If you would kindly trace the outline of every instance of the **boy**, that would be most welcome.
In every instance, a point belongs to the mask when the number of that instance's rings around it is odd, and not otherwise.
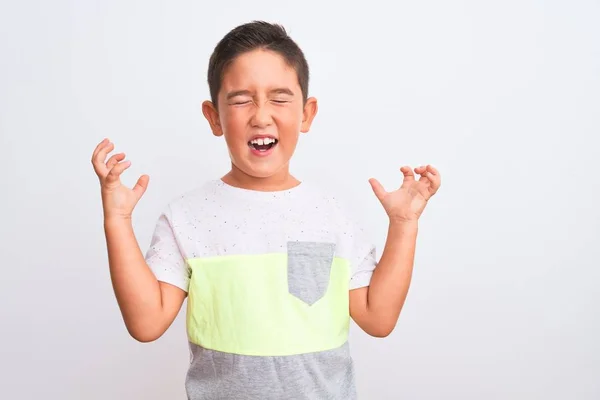
[[[389,217],[389,232],[381,259],[376,263],[374,248],[332,198],[290,175],[289,166],[300,132],[308,132],[317,111],[317,99],[308,96],[309,69],[302,52],[281,26],[256,21],[233,29],[217,45],[209,61],[208,78],[211,100],[203,103],[203,112],[214,134],[225,138],[231,160],[231,169],[223,178],[203,184],[169,204],[158,220],[150,248],[144,257],[133,234],[131,212],[146,190],[150,178],[142,175],[132,190],[123,186],[119,177],[130,165],[123,153],[112,155],[105,164],[105,159],[114,146],[106,138],[94,151],[92,162],[100,180],[110,271],[115,293],[127,329],[134,338],[143,342],[156,340],[169,328],[187,295],[187,330],[192,358],[185,382],[188,399],[356,399],[353,369],[347,341],[350,318],[371,336],[385,337],[394,329],[410,283],[419,216],[440,185],[440,175],[432,166],[421,166],[413,171],[421,177],[417,181],[411,168],[403,166],[404,182],[399,190],[387,193],[374,178],[369,182]]]

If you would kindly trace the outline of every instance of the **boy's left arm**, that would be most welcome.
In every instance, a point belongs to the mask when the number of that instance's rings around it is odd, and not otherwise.
[[[404,177],[403,185],[396,191],[386,192],[378,181],[374,179],[369,180],[374,192],[386,211],[390,220],[386,243],[381,257],[373,273],[369,286],[350,291],[350,313],[353,320],[368,334],[378,337],[385,337],[393,331],[406,298],[411,281],[418,228],[418,221],[427,203],[440,187],[441,179],[439,172],[431,165],[417,167],[414,171],[409,167],[401,167]],[[416,181],[414,173],[421,177]]]

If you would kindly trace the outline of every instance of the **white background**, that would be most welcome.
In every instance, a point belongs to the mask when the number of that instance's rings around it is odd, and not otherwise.
[[[127,335],[111,289],[104,241],[99,187],[89,159],[96,143],[109,136],[133,163],[124,180],[131,186],[143,172],[150,175],[150,187],[133,215],[140,246],[146,250],[158,214],[166,203],[187,189],[228,172],[225,142],[212,136],[199,106],[208,96],[206,69],[213,46],[231,27],[257,18],[283,23],[305,52],[312,71],[310,94],[320,99],[320,110],[310,133],[302,138],[292,166],[296,176],[338,189],[382,250],[388,222],[367,181],[373,175],[389,189],[400,184],[399,166],[431,163],[441,170],[443,185],[422,216],[413,283],[396,330],[387,339],[373,339],[353,326],[351,339],[361,399],[600,399],[600,181],[598,164],[600,124],[600,5],[593,1],[478,1],[368,2],[357,6],[342,2],[303,2],[98,1],[3,1],[0,10],[0,188],[1,196],[0,399],[183,399],[188,355],[183,314],[158,342],[140,345]]]

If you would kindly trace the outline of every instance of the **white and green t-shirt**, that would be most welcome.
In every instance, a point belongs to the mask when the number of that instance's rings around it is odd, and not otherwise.
[[[158,280],[177,286],[187,292],[187,330],[191,352],[191,360],[186,379],[188,399],[328,399],[351,400],[356,398],[354,371],[347,341],[350,320],[349,309],[349,290],[369,285],[376,262],[374,247],[332,197],[305,183],[286,191],[266,192],[236,188],[215,179],[170,203],[158,220],[146,260]]]

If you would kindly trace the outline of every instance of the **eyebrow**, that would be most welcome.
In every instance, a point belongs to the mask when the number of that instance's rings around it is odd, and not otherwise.
[[[251,95],[250,91],[246,90],[240,90],[236,91],[233,91],[228,93],[227,96],[227,100],[229,100],[235,97],[240,96],[249,96]]]
[[[277,88],[272,90],[271,89],[270,93],[281,94],[286,94],[292,96],[294,95],[293,91],[288,88]]]
[[[236,90],[238,91],[233,91],[228,93],[226,97],[227,101],[235,97],[240,96],[251,96],[252,94],[250,91],[246,90]],[[294,95],[293,91],[288,88],[282,87],[283,88],[278,88],[270,90],[270,93],[279,94],[284,94],[292,96]]]

